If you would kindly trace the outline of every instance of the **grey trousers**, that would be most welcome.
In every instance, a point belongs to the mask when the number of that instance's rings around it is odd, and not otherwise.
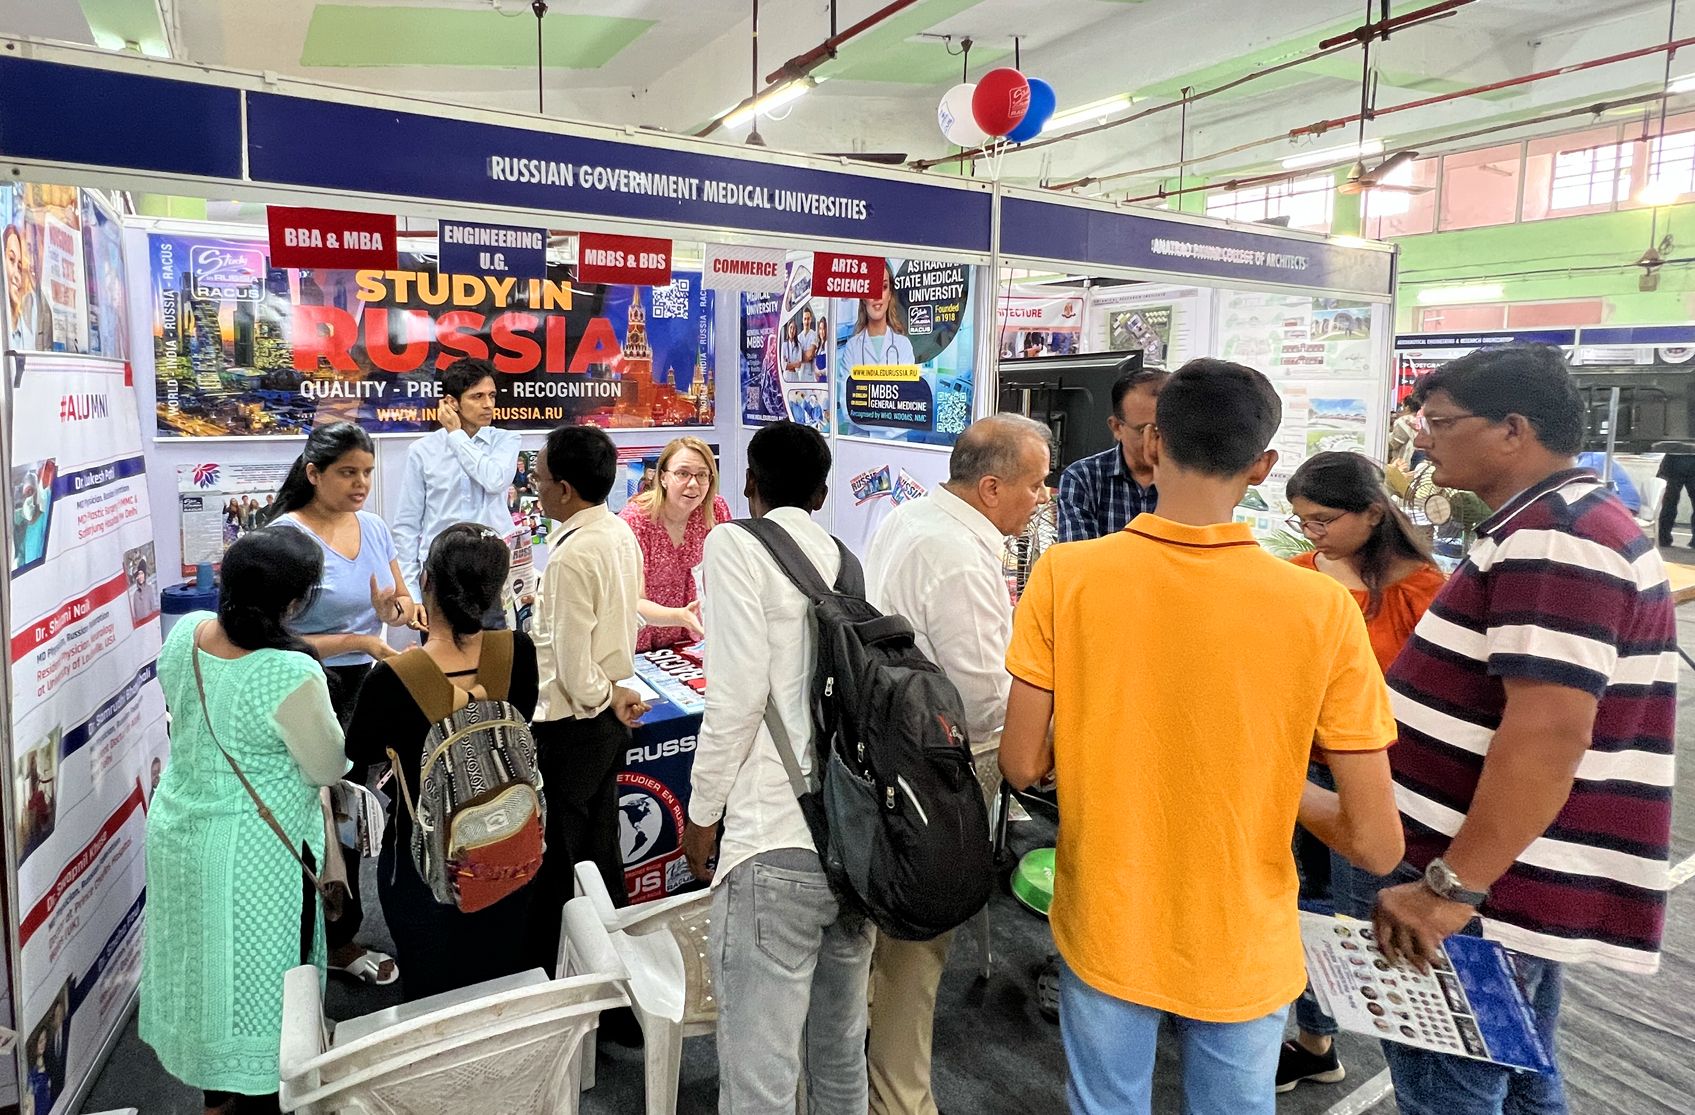
[[[805,1081],[809,1115],[866,1115],[868,1100],[865,1052],[867,986],[872,945],[869,923],[857,912],[841,912],[814,851],[791,847],[762,853],[735,866],[713,891],[710,950],[719,1015],[716,1034],[720,1076],[719,1111],[725,1115],[794,1115],[798,1087]]]

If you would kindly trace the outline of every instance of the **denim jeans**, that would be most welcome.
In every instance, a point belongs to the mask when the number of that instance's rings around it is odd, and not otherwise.
[[[1152,1080],[1159,1031],[1166,1012],[1121,1000],[1090,987],[1061,964],[1061,1032],[1067,1063],[1067,1094],[1071,1115],[1150,1115]],[[1240,1023],[1209,1023],[1170,1015],[1180,1037],[1185,1115],[1275,1115],[1275,1080],[1287,1008],[1258,1019]]]
[[[798,1087],[804,1075],[810,1115],[865,1115],[868,1105],[866,1057],[867,988],[873,938],[861,914],[841,911],[815,852],[789,848],[763,852],[735,866],[714,890],[711,915],[711,956],[719,1015],[716,1034],[720,1077],[719,1110],[727,1115],[794,1115]]]
[[[1568,1105],[1559,1068],[1546,1076],[1384,1041],[1383,1048],[1392,1076],[1401,1115],[1567,1115]],[[1562,995],[1562,966],[1556,962],[1509,950],[1510,957],[1524,985],[1540,1037],[1553,1059]],[[1337,912],[1359,917],[1370,917],[1379,890],[1418,878],[1409,868],[1382,878],[1348,865],[1338,886]],[[1477,935],[1476,921],[1463,932]]]

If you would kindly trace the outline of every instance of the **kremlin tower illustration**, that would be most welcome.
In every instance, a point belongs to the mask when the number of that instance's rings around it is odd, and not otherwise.
[[[639,297],[633,297],[629,306],[619,371],[622,387],[620,398],[609,420],[612,427],[643,427],[692,424],[699,421],[702,408],[700,393],[704,377],[696,367],[691,392],[686,394],[678,390],[676,369],[668,368],[663,378],[654,376],[653,355],[647,335],[646,313]],[[710,414],[711,404],[709,395],[704,408]]]

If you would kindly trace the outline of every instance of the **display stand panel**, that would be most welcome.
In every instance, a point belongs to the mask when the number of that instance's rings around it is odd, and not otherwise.
[[[11,785],[15,808],[20,967],[15,974],[25,1088],[38,1112],[63,1112],[127,1009],[139,978],[146,808],[166,762],[165,706],[154,672],[160,647],[160,561],[154,544],[136,399],[124,364],[87,357],[42,355],[28,358],[13,394],[12,521],[10,577]]]

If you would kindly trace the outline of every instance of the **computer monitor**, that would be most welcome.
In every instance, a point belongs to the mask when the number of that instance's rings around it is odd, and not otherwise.
[[[1109,449],[1114,443],[1107,423],[1111,413],[1111,387],[1120,374],[1144,367],[1144,352],[1138,349],[1092,353],[1000,360],[999,410],[1023,414],[1047,425],[1053,432],[1053,469],[1048,482],[1054,485],[1063,469],[1078,459]]]

